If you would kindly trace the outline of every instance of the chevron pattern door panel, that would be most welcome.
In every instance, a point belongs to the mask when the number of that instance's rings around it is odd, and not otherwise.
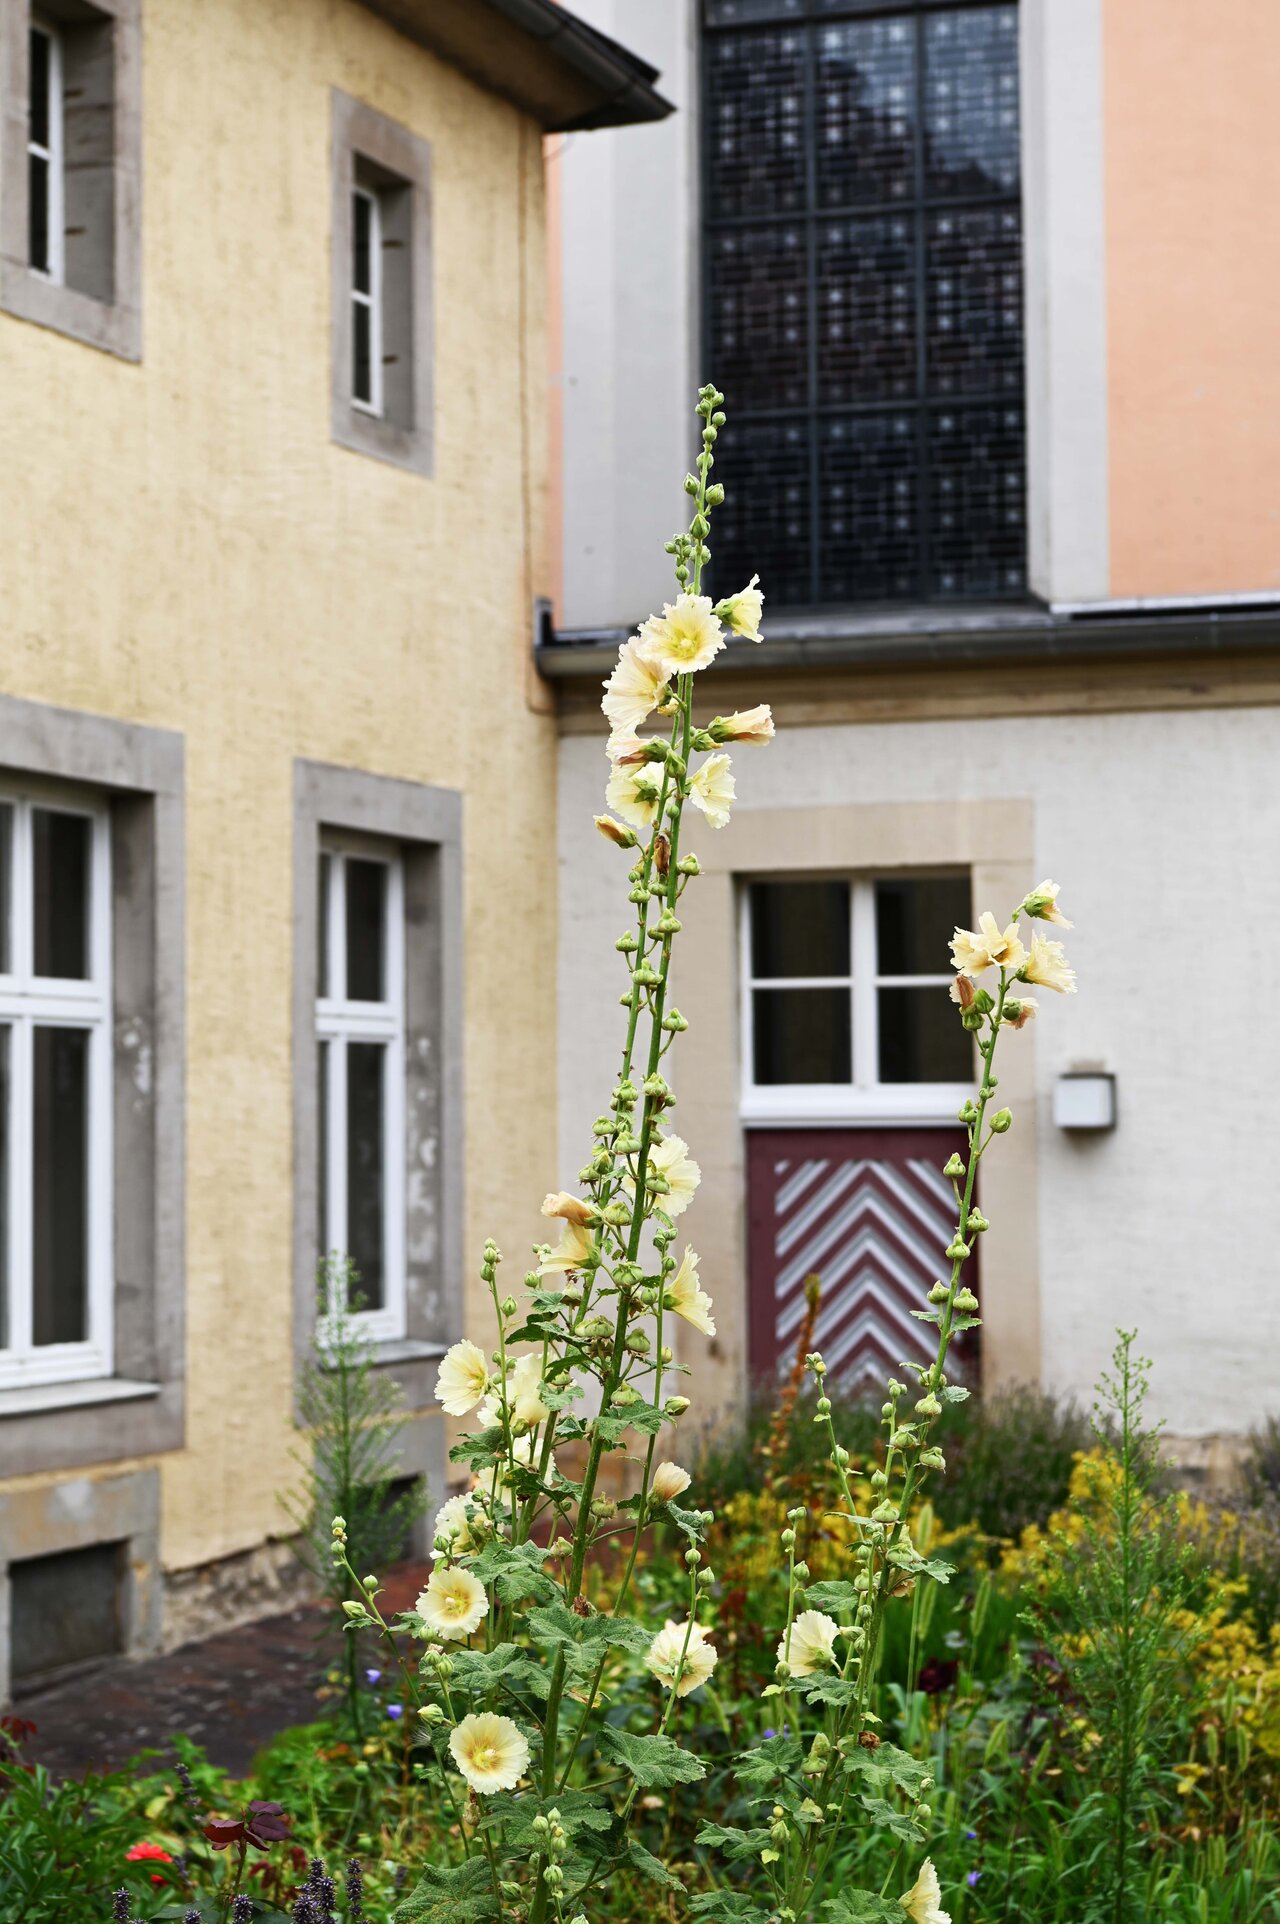
[[[814,1347],[821,1350],[833,1377],[848,1385],[901,1372],[901,1363],[933,1356],[933,1331],[909,1313],[925,1306],[928,1289],[947,1269],[944,1252],[955,1230],[955,1203],[950,1182],[940,1172],[952,1153],[967,1148],[962,1128],[903,1129],[752,1130],[747,1137],[750,1274],[750,1357],[753,1376],[770,1376],[789,1367],[805,1316],[804,1279],[816,1271],[823,1285]],[[975,1331],[952,1346],[949,1376],[960,1381],[976,1372]]]

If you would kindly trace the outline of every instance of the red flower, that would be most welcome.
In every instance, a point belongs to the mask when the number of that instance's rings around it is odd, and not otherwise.
[[[130,1848],[126,1854],[126,1861],[159,1861],[167,1863],[173,1863],[173,1857],[159,1845],[145,1841],[141,1841]],[[151,1877],[152,1883],[163,1885],[167,1880],[161,1875],[153,1873]]]

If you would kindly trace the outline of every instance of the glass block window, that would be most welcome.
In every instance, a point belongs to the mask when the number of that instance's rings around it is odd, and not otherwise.
[[[776,606],[1017,597],[1026,593],[1022,277],[1016,4],[922,0],[890,9],[878,0],[704,0],[705,368],[726,393],[729,422],[717,449],[718,474],[730,491],[716,521],[715,582],[722,591],[758,569]]]

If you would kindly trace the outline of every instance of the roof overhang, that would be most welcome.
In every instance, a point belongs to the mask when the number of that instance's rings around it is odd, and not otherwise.
[[[363,0],[363,4],[412,40],[444,58],[480,84],[510,101],[551,133],[660,121],[674,109],[655,89],[656,70],[552,0]]]

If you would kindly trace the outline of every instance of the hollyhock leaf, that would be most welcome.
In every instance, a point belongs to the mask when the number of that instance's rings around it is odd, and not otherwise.
[[[488,1862],[484,1856],[474,1856],[457,1866],[424,1865],[416,1888],[396,1909],[393,1915],[396,1924],[474,1924],[500,1916],[498,1902],[493,1893]]]
[[[478,1580],[487,1586],[493,1584],[502,1602],[514,1603],[530,1598],[538,1602],[551,1603],[559,1597],[558,1585],[544,1573],[545,1550],[534,1544],[512,1545],[495,1539],[487,1543],[469,1567]]]
[[[689,1910],[692,1916],[709,1920],[714,1924],[765,1924],[774,1914],[771,1909],[746,1893],[718,1890],[698,1895],[691,1900]]]
[[[626,1860],[637,1872],[664,1887],[683,1894],[687,1888],[683,1882],[669,1870],[667,1866],[638,1842],[632,1840],[627,1845]]]
[[[624,1769],[641,1788],[662,1788],[678,1783],[694,1782],[706,1776],[704,1766],[693,1755],[664,1735],[637,1735],[605,1726],[600,1732],[597,1742],[597,1752]]]
[[[857,1700],[860,1686],[855,1679],[845,1679],[820,1673],[816,1673],[796,1683],[796,1688],[810,1704],[846,1705]]]
[[[597,1645],[601,1643],[613,1648],[623,1649],[642,1655],[646,1654],[652,1642],[652,1634],[646,1626],[633,1618],[598,1615],[593,1617],[579,1620],[582,1626],[582,1638],[584,1645]]]
[[[803,1756],[803,1747],[797,1740],[783,1736],[774,1736],[742,1754],[734,1762],[733,1773],[738,1783],[747,1789],[764,1790],[798,1770]]]
[[[681,1508],[674,1503],[668,1503],[667,1508],[667,1515],[680,1531],[692,1541],[698,1544],[705,1539],[707,1527],[700,1511]]]
[[[845,1580],[836,1579],[805,1585],[805,1603],[818,1609],[838,1615],[856,1610],[860,1598],[852,1583]]]
[[[771,1843],[768,1828],[746,1830],[735,1827],[726,1827],[706,1822],[695,1835],[695,1843],[709,1845],[721,1850],[729,1861],[756,1857]]]
[[[827,1900],[819,1907],[827,1924],[904,1924],[907,1914],[896,1900],[887,1899],[866,1891],[851,1891]]]

